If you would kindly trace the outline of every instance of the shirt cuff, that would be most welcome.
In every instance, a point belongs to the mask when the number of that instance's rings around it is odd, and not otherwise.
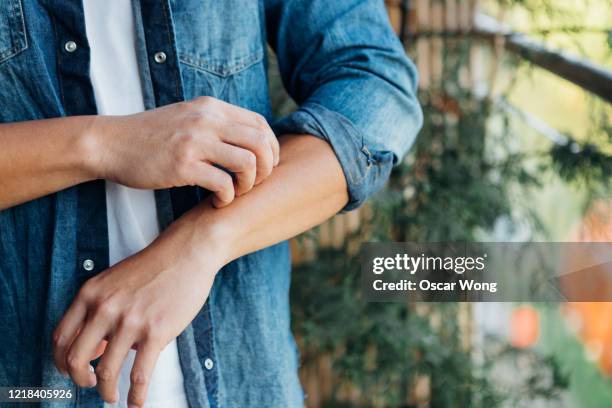
[[[348,187],[349,201],[342,211],[347,211],[357,208],[371,195],[383,186],[389,177],[394,161],[393,153],[386,151],[377,151],[368,148],[361,133],[350,120],[338,113],[330,110],[318,103],[306,102],[298,110],[279,120],[272,127],[277,135],[290,134],[309,134],[320,138],[326,141],[331,145],[342,168]]]

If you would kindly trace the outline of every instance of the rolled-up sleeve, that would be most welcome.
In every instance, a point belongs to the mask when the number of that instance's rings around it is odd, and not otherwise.
[[[342,167],[349,189],[349,202],[344,210],[354,209],[385,184],[392,168],[410,149],[422,124],[422,113],[416,97],[417,75],[414,65],[406,56],[402,46],[392,30],[382,0],[266,0],[266,21],[268,40],[277,55],[281,75],[285,88],[299,106],[298,110],[274,123],[274,129],[278,134],[305,133],[320,137],[330,143]]]

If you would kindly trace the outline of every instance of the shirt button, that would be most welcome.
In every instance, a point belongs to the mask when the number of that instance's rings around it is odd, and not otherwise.
[[[212,359],[208,358],[204,361],[204,365],[207,370],[211,370],[213,368],[214,364]]]
[[[67,41],[64,46],[65,50],[70,53],[74,52],[77,48],[77,46],[76,42],[72,41]]]
[[[82,265],[84,270],[88,271],[92,271],[94,268],[95,264],[94,264],[93,260],[89,259],[85,259],[87,260],[84,260]]]
[[[157,52],[156,54],[155,52],[154,58],[155,62],[160,63],[160,64],[165,62],[167,58],[166,54],[163,52]]]

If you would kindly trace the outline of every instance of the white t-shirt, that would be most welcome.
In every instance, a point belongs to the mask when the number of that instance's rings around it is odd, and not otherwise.
[[[87,36],[91,51],[90,72],[98,113],[104,115],[124,115],[144,111],[144,105],[135,48],[134,17],[130,0],[83,0]],[[112,265],[141,250],[151,243],[159,233],[159,228],[153,191],[134,189],[106,181],[107,218],[109,237],[109,258]],[[188,407],[185,395],[182,372],[180,367],[176,340],[173,340],[161,353],[150,381],[145,407],[156,408],[168,407],[177,408]],[[118,403],[114,405],[105,404],[105,408],[114,407],[127,407],[127,396],[130,384],[129,379],[135,353],[131,349],[120,373],[119,388],[120,398]]]

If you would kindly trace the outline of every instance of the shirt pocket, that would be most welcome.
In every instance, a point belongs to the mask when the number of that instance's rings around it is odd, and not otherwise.
[[[21,0],[0,0],[0,63],[4,62],[26,49],[28,45],[27,40],[25,22],[22,4]]]
[[[258,79],[263,70],[254,68],[263,60],[264,50],[259,0],[175,0],[172,4],[172,14],[175,27],[177,48],[187,99],[204,94],[235,102],[237,96],[229,89],[237,77],[244,77],[248,68],[253,68]]]

